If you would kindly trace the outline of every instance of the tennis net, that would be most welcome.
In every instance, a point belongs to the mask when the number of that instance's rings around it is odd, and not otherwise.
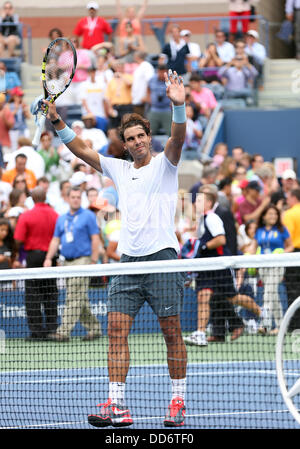
[[[164,326],[166,318],[158,319],[152,309],[166,310],[166,317],[174,297],[182,297],[180,321],[187,353],[186,390],[185,395],[186,415],[184,428],[197,429],[299,428],[298,424],[288,410],[279,389],[276,372],[276,330],[288,306],[288,297],[300,281],[300,260],[297,254],[224,257],[205,259],[182,260],[10,270],[1,271],[0,338],[0,373],[1,383],[0,428],[34,428],[38,429],[65,428],[92,428],[88,422],[88,415],[100,412],[97,404],[107,402],[109,390],[108,363],[123,370],[128,357],[112,350],[108,358],[108,290],[122,285],[118,306],[133,313],[131,299],[155,298],[154,303],[150,300],[143,303],[133,322],[129,335],[130,367],[126,379],[125,400],[133,419],[132,429],[161,429],[172,394],[170,372],[173,377],[181,378],[184,361],[184,352],[175,335],[165,329],[163,335],[159,322]],[[299,377],[300,365],[298,346],[300,325],[297,316],[290,326],[288,357],[293,362],[291,375]],[[197,340],[200,326],[205,326],[205,345]],[[180,276],[186,280],[182,291],[179,284]],[[123,322],[116,326],[121,333],[126,327]],[[53,334],[63,336],[62,341],[53,340]],[[124,333],[118,341],[124,344]],[[44,318],[42,329],[40,312]]]

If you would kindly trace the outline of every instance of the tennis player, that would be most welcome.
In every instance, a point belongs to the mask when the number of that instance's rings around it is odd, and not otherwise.
[[[174,223],[178,186],[178,165],[186,130],[185,93],[182,78],[177,76],[175,71],[165,75],[166,92],[172,103],[172,116],[171,135],[163,152],[153,158],[151,152],[151,132],[149,122],[137,114],[131,114],[123,117],[119,133],[125,148],[132,156],[133,162],[105,157],[92,150],[61,120],[56,111],[55,105],[45,101],[49,108],[48,116],[61,139],[75,155],[114,181],[119,194],[119,206],[121,213],[121,230],[118,248],[122,254],[121,262],[146,261],[176,259],[179,248]],[[180,326],[180,313],[183,296],[183,273],[171,273],[169,274],[151,274],[144,276],[117,276],[112,280],[108,297],[108,326],[109,348],[108,353],[109,391],[107,403],[99,405],[99,412],[88,416],[89,423],[95,427],[115,426],[128,426],[134,423],[125,402],[125,384],[129,366],[129,355],[128,336],[135,317],[146,299],[159,320],[167,348],[167,358],[172,387],[172,395],[164,422],[164,426],[175,427],[184,425],[185,410],[186,372],[187,357]]]

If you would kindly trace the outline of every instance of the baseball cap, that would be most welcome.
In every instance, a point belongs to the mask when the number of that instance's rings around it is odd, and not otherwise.
[[[250,189],[256,190],[256,191],[260,192],[261,190],[261,188],[258,182],[256,181],[250,181],[248,184],[247,188]]]
[[[83,128],[86,126],[84,125],[83,121],[79,120],[76,120],[72,123],[71,127],[73,128],[77,126]]]
[[[286,180],[289,179],[296,179],[296,173],[291,169],[286,169],[283,173],[282,175],[282,179]]]
[[[83,183],[87,182],[88,179],[86,174],[84,172],[80,171],[76,172],[75,172],[70,179],[70,182],[72,186],[78,186],[82,184]]]
[[[180,32],[180,36],[184,36],[191,35],[191,32],[189,30],[185,29]]]
[[[259,39],[259,35],[257,31],[255,30],[249,30],[247,33],[247,35],[249,35],[255,38],[255,39]]]
[[[9,92],[11,96],[15,96],[13,95],[19,96],[23,96],[24,94],[23,90],[19,87],[18,86],[13,88],[9,91]]]
[[[247,179],[245,179],[243,180],[239,183],[239,187],[242,189],[246,188],[247,186],[248,188],[249,182]]]
[[[87,9],[93,9],[98,10],[99,8],[98,4],[96,2],[90,1],[92,2],[88,2],[86,6]]]

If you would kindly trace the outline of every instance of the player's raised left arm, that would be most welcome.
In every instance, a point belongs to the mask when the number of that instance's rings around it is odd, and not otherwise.
[[[165,149],[165,154],[172,164],[177,165],[180,159],[183,144],[185,139],[186,129],[185,95],[185,90],[182,78],[178,76],[176,72],[169,71],[169,75],[165,74],[165,80],[167,88],[166,92],[172,103],[172,116],[171,135],[167,142]]]

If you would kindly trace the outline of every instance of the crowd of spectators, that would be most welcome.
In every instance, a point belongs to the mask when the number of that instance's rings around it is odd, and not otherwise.
[[[97,16],[98,4],[90,1],[87,6],[88,15],[75,25],[72,39],[77,51],[78,63],[75,76],[70,87],[57,101],[57,108],[61,116],[67,121],[70,108],[77,106],[81,111],[81,116],[71,122],[71,128],[97,152],[108,157],[130,159],[129,155],[124,153],[117,129],[124,113],[137,112],[149,119],[153,135],[152,150],[154,156],[163,150],[163,140],[169,136],[171,120],[170,103],[165,91],[164,73],[171,68],[183,77],[186,91],[187,131],[181,160],[199,160],[199,150],[203,133],[217,104],[224,99],[241,98],[248,106],[255,103],[254,93],[263,81],[263,68],[266,52],[256,30],[248,30],[230,43],[224,30],[215,29],[214,41],[204,49],[194,42],[190,31],[173,24],[167,42],[155,59],[149,57],[141,32],[140,21],[145,11],[146,1],[137,15],[133,10],[121,11],[118,3],[120,34],[119,46],[104,40],[104,33],[111,37],[113,29],[105,20]],[[2,154],[0,177],[1,218],[12,236],[21,213],[34,207],[30,192],[38,185],[46,191],[46,202],[61,216],[69,211],[68,194],[70,187],[79,187],[81,192],[81,207],[95,212],[99,228],[100,242],[98,263],[117,262],[120,258],[117,248],[120,225],[117,192],[111,180],[102,176],[73,155],[58,139],[49,121],[37,149],[32,148],[27,123],[28,107],[23,100],[24,94],[21,81],[16,74],[9,73],[6,92],[0,94],[0,139]],[[289,195],[298,197],[300,186],[294,171],[289,170],[279,179],[272,163],[259,154],[249,154],[241,147],[228,149],[226,143],[219,143],[215,148],[210,162],[205,163],[201,179],[187,191],[179,191],[176,231],[182,247],[195,236],[194,207],[198,190],[205,185],[213,186],[217,204],[232,214],[236,235],[236,244],[232,254],[253,254],[259,248],[264,253],[264,243],[257,234],[265,209],[271,205],[283,222]],[[2,237],[3,252],[1,268],[26,266],[26,256],[22,247],[16,253],[13,241]],[[281,244],[283,251],[292,251],[298,247],[287,224]],[[62,30],[54,29],[49,32],[49,39],[64,35]],[[0,61],[0,69],[7,76],[5,64]],[[276,315],[276,331],[280,318]],[[85,22],[91,30],[88,34]]]

